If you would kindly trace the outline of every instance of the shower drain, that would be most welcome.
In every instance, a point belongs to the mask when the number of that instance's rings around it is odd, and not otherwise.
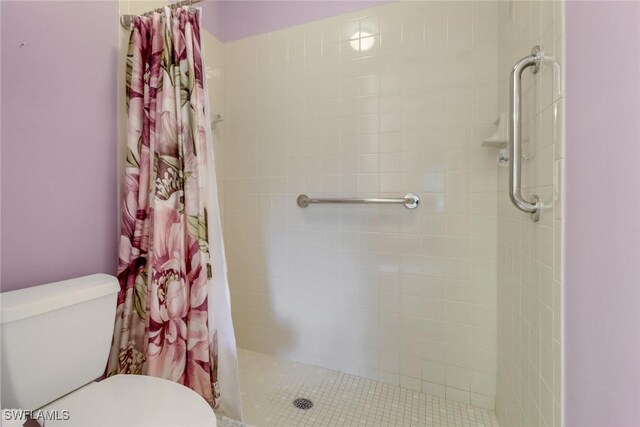
[[[313,407],[313,403],[311,400],[304,398],[297,398],[293,401],[293,405],[298,408],[301,409],[305,410],[309,409]]]

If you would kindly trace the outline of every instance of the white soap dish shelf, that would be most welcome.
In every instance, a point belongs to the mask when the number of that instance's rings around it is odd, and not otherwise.
[[[484,140],[481,145],[484,147],[495,148],[502,148],[508,144],[508,126],[507,113],[501,113],[497,120],[495,121],[496,129],[495,133]]]

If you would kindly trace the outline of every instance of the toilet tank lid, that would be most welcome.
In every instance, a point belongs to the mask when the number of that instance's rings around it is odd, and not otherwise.
[[[119,284],[117,279],[113,276],[105,274],[95,274],[87,276],[6,292],[0,293],[1,324],[9,323],[56,310],[119,292]]]

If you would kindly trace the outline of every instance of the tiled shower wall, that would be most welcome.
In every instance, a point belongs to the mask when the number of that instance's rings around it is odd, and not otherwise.
[[[563,7],[561,2],[503,2],[499,3],[500,35],[500,82],[508,82],[510,70],[517,60],[529,54],[533,45],[541,45],[544,52],[557,60],[560,68],[555,68],[547,62],[534,77],[527,69],[523,74],[524,99],[523,104],[523,193],[529,201],[534,193],[540,195],[545,205],[540,222],[532,223],[528,214],[519,212],[510,203],[508,196],[508,168],[500,168],[498,178],[498,380],[496,410],[500,424],[511,426],[534,426],[561,425],[561,329],[562,228],[561,185],[563,150],[561,73],[563,64]],[[500,111],[508,111],[508,85],[502,84],[500,88]]]
[[[227,99],[223,163],[224,223],[235,329],[240,347],[339,370],[468,403],[493,408],[496,384],[496,303],[497,171],[494,151],[480,147],[480,142],[491,133],[498,110],[498,4],[494,2],[396,2],[351,14],[240,40],[225,45]],[[296,204],[296,196],[399,197],[410,192],[420,195],[421,207],[410,211],[401,206],[314,205],[302,210]]]

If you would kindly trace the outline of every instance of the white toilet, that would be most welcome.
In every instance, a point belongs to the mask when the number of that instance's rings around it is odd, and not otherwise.
[[[174,426],[178,427],[201,426],[216,427],[215,413],[204,399],[189,388],[168,380],[138,375],[116,375],[99,382],[93,381],[103,374],[110,349],[119,283],[113,276],[99,274],[0,294],[1,318],[1,408],[16,408],[34,411],[40,409],[42,415],[52,418],[45,421],[46,426],[114,426]]]

